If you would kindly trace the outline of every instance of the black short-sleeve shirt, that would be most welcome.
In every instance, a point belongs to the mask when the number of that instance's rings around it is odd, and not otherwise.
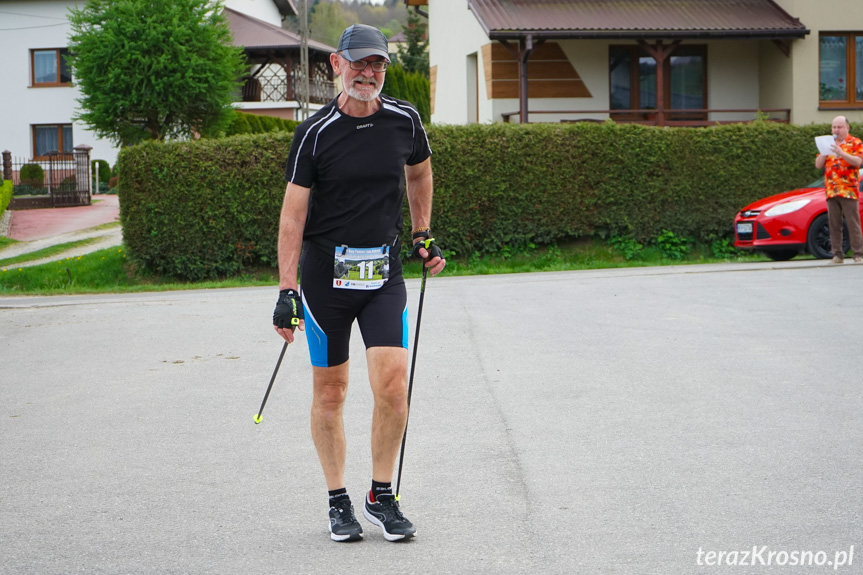
[[[311,190],[308,216],[303,238],[324,245],[348,245],[354,247],[370,247],[393,243],[401,229],[405,165],[415,165],[427,159],[431,153],[427,137],[416,109],[409,103],[380,94],[382,106],[374,115],[361,118],[348,116],[339,110],[336,98],[296,128],[286,166],[285,180]]]

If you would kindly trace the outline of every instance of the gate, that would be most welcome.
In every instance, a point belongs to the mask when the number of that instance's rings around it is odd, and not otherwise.
[[[82,145],[74,148],[73,152],[48,152],[48,160],[28,161],[19,158],[12,162],[11,152],[3,151],[3,178],[13,180],[13,199],[18,200],[30,196],[29,201],[19,202],[33,207],[65,207],[91,205],[90,146]],[[35,165],[41,167],[41,175],[38,168],[27,168],[28,173],[22,179],[21,172],[25,165]],[[38,173],[33,175],[34,170]]]

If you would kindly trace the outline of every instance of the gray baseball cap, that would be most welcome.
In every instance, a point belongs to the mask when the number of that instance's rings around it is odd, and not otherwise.
[[[346,28],[340,37],[337,50],[349,61],[355,61],[376,55],[384,57],[389,61],[388,46],[387,39],[381,31],[371,26],[360,24],[355,24]]]

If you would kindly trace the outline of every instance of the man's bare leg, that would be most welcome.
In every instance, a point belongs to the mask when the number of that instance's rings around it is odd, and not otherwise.
[[[372,476],[375,481],[386,483],[392,482],[396,460],[398,454],[408,415],[406,378],[407,364],[407,350],[399,347],[372,347],[367,350],[367,358],[371,388],[374,396],[374,406],[371,437],[372,463]]]
[[[407,350],[399,347],[378,347],[367,350],[370,381],[375,401],[372,424],[373,498],[366,497],[363,509],[366,519],[381,528],[385,539],[398,542],[416,536],[416,528],[401,512],[392,492],[392,480],[395,465],[408,416],[406,376],[407,360]]]
[[[331,367],[313,367],[313,396],[311,412],[311,428],[312,436],[325,477],[328,491],[345,488],[344,471],[345,467],[346,447],[342,414],[348,386],[349,360],[340,365]]]

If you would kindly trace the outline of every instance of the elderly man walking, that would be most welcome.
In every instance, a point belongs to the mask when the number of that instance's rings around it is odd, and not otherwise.
[[[287,186],[280,221],[278,249],[281,290],[272,320],[277,332],[289,343],[294,340],[294,329],[306,330],[313,371],[312,434],[328,489],[331,539],[338,542],[360,540],[363,532],[345,486],[346,443],[342,414],[348,388],[350,335],[354,320],[358,323],[367,351],[368,376],[374,398],[371,434],[371,487],[364,493],[363,514],[391,542],[415,537],[415,525],[404,516],[392,491],[392,475],[407,420],[407,324],[406,289],[399,255],[403,197],[408,199],[412,229],[411,254],[422,259],[433,277],[447,265],[430,234],[433,183],[429,144],[418,113],[413,105],[380,93],[389,61],[387,38],[376,28],[358,24],[346,28],[330,61],[335,73],[341,76],[344,91],[296,129],[286,167]]]

